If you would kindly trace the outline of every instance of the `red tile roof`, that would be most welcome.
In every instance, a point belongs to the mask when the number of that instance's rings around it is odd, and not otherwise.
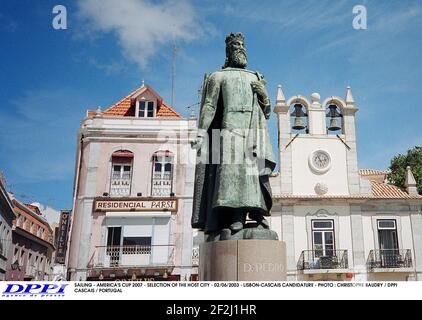
[[[360,169],[359,172],[360,175],[363,176],[383,175],[386,175],[390,172],[386,170],[367,169]]]
[[[148,91],[158,99],[156,117],[161,118],[184,118],[170,106],[163,102],[162,98],[151,88],[147,86],[143,86],[136,89],[116,103],[101,113],[104,116],[110,116],[135,117],[135,102],[134,98],[139,95],[147,91]],[[96,115],[96,111],[88,111],[88,117],[92,117]]]
[[[373,196],[376,198],[391,199],[406,199],[421,198],[422,200],[422,196],[416,195],[410,195],[405,191],[396,186],[390,184],[382,183],[375,181],[371,181],[372,190]]]

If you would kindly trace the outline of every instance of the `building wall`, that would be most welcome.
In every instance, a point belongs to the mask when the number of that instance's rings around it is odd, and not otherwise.
[[[50,273],[51,251],[45,246],[33,241],[30,239],[15,232],[13,234],[13,259],[19,262],[19,269],[8,269],[7,280],[21,281],[28,280],[53,280],[49,278]],[[38,258],[38,263],[35,263],[37,256]]]
[[[52,231],[47,221],[43,221],[38,218],[30,214],[25,210],[17,206],[16,205],[14,209],[18,218],[14,221],[14,225],[19,228],[26,231],[43,240],[48,242],[52,242],[53,236]],[[44,236],[42,236],[42,233],[38,234],[37,233],[38,228],[42,228],[44,231]],[[26,218],[26,222],[24,225],[22,218]],[[33,228],[31,231],[31,223],[33,223]],[[21,219],[18,219],[20,215]]]
[[[12,220],[8,216],[5,211],[3,205],[0,205],[0,281],[5,280],[6,276],[6,272],[8,268],[12,262]]]
[[[291,144],[292,154],[292,176],[293,194],[298,195],[310,195],[315,194],[314,188],[317,183],[324,183],[328,188],[328,193],[332,195],[349,195],[347,175],[346,149],[342,142],[335,136],[317,136],[301,135]],[[324,174],[317,174],[312,171],[308,163],[310,155],[317,150],[323,150],[329,153],[331,158],[331,167],[329,171]]]
[[[11,264],[13,263],[12,258],[12,231],[13,221],[15,217],[13,210],[13,205],[9,196],[5,188],[5,180],[1,171],[0,172],[0,281],[5,280],[7,271]]]
[[[412,229],[412,218],[416,215],[417,207],[408,205],[406,201],[396,202],[375,201],[367,200],[364,204],[358,205],[345,201],[336,205],[332,201],[311,201],[294,203],[283,203],[283,200],[276,199],[272,212],[272,216],[269,218],[271,229],[277,232],[280,240],[286,242],[287,256],[288,280],[343,280],[398,281],[415,280],[420,278],[418,255],[420,250],[414,241],[417,236]],[[313,250],[311,228],[312,219],[334,220],[335,232],[335,246],[337,250],[348,250],[348,270],[337,273],[333,270],[328,273],[317,272],[305,274],[297,269],[297,264],[303,250]],[[412,258],[412,267],[404,269],[397,268],[389,270],[373,272],[367,268],[367,263],[371,250],[379,250],[377,220],[381,219],[396,219],[399,250],[411,250]],[[352,218],[361,221],[361,231],[356,230],[356,221],[352,222]],[[353,276],[346,278],[346,273]],[[363,252],[360,257],[361,247]]]
[[[145,218],[136,222],[139,226],[148,226],[154,230],[153,243],[164,245],[155,249],[157,253],[167,254],[170,247],[175,248],[174,256],[175,266],[173,273],[189,277],[192,269],[191,259],[192,253],[192,230],[190,226],[190,217],[192,208],[194,159],[196,154],[190,145],[188,138],[188,130],[195,130],[195,121],[183,119],[173,119],[105,118],[84,119],[81,132],[84,136],[82,160],[79,175],[79,186],[73,213],[68,266],[74,280],[85,279],[88,265],[96,253],[98,247],[106,245],[107,237],[106,227],[116,213],[126,220],[122,225],[127,225],[128,221],[133,221],[134,216]],[[140,192],[144,198],[151,196],[153,155],[158,151],[171,151],[174,157],[173,176],[173,191],[178,201],[178,211],[164,219],[164,212],[122,212],[118,213],[104,212],[93,212],[94,198],[110,192],[110,186],[112,166],[112,153],[120,150],[127,150],[133,152],[132,183],[129,197],[136,198]],[[153,260],[159,264],[164,258],[156,255]],[[90,129],[94,128],[103,128],[100,135]]]

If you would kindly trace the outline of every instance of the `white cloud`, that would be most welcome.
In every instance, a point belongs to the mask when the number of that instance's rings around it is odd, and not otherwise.
[[[59,224],[60,216],[60,211],[57,210],[47,205],[46,207],[45,205],[35,202],[30,205],[32,205],[37,206],[42,214],[43,217],[47,220],[51,227],[53,223],[55,223]]]
[[[193,7],[190,3],[184,0],[168,0],[158,4],[143,0],[127,0],[123,1],[109,0],[80,0],[78,3],[80,17],[87,21],[89,26],[93,31],[108,32],[115,34],[126,56],[135,62],[142,68],[146,67],[150,58],[159,51],[162,46],[170,44],[174,41],[190,41],[200,36],[203,32]]]

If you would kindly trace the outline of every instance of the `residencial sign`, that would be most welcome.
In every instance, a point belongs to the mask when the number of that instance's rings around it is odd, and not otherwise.
[[[177,211],[178,205],[177,199],[161,198],[149,198],[147,199],[96,199],[94,209],[96,211]]]

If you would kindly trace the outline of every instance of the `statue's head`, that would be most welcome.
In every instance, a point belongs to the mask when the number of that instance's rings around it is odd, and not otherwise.
[[[244,37],[242,33],[230,33],[226,38],[225,43],[226,41],[226,59],[223,68],[229,67],[240,68],[245,68],[247,65],[247,57],[246,50],[244,46]]]

